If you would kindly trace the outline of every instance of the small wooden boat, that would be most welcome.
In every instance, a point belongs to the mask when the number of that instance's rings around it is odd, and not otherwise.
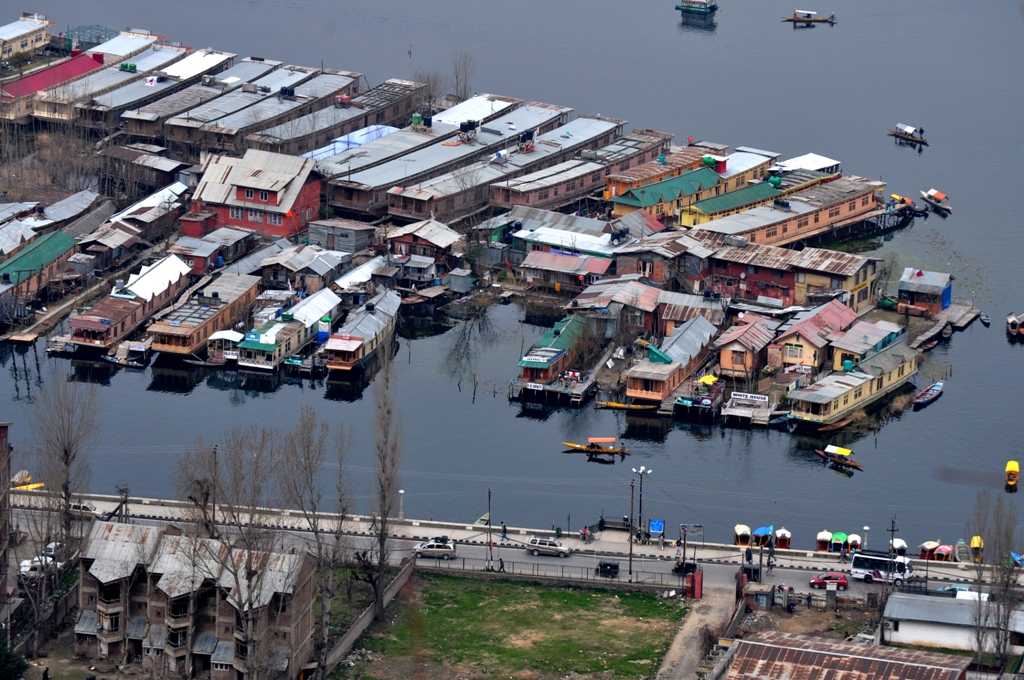
[[[789,412],[785,412],[772,418],[768,421],[768,425],[772,426],[785,424],[789,419]]]
[[[991,323],[991,318],[986,314],[983,313],[979,315],[979,320],[985,327],[989,327]]]
[[[848,538],[848,546],[851,551],[861,550],[862,538],[857,534],[850,534]]]
[[[614,444],[617,438],[611,437],[593,437],[588,439],[588,444],[584,445],[571,442],[563,442],[563,444],[568,450],[586,453],[590,455],[599,454],[611,454],[624,455],[629,452],[629,448],[610,446],[603,446],[603,444]]]
[[[975,563],[980,563],[983,561],[984,553],[984,542],[981,536],[976,535],[972,537],[970,543],[971,557],[971,561]]]
[[[830,445],[824,450],[814,450],[818,455],[823,458],[826,463],[831,463],[836,466],[845,468],[862,469],[862,464],[852,460],[853,452],[852,450]]]
[[[767,546],[772,540],[774,533],[774,526],[772,525],[766,526],[768,527],[763,526],[756,529],[752,534],[752,538],[751,545],[755,547]]]
[[[1020,331],[1021,325],[1024,318],[1024,314],[1018,315],[1010,312],[1007,317],[1006,328],[1008,334],[1013,335],[1017,335]]]
[[[832,537],[832,533],[827,530],[818,533],[816,537],[816,552],[828,552]]]
[[[750,546],[751,544],[751,532],[749,526],[742,524],[737,524],[734,528],[734,541],[735,545],[743,547]]]
[[[916,407],[923,407],[935,401],[942,393],[944,385],[944,381],[937,381],[918,393],[914,398],[913,402]]]
[[[961,563],[972,563],[972,554],[971,550],[964,539],[959,539],[954,549],[954,560]]]
[[[783,22],[789,22],[795,24],[830,23],[830,25],[836,22],[834,13],[827,17],[818,17],[816,12],[804,10],[795,10],[792,17],[787,17],[782,19]]]
[[[948,562],[953,561],[953,553],[954,549],[952,545],[947,544],[943,544],[938,546],[934,552],[933,558],[935,561]]]
[[[654,410],[658,408],[658,405],[654,404],[629,404],[617,402],[605,401],[598,401],[595,402],[598,407],[606,409],[623,410]]]
[[[948,196],[932,188],[928,192],[920,191],[924,201],[932,208],[933,212],[951,212],[952,208],[947,202]]]
[[[898,556],[905,557],[909,546],[903,539],[895,538],[890,541],[890,550]]]
[[[850,417],[838,421],[834,423],[827,425],[818,428],[818,432],[829,432],[839,430],[853,422],[854,418]]]
[[[919,559],[926,560],[934,560],[936,551],[940,546],[940,541],[936,540],[937,541],[926,541],[919,546]]]
[[[1015,489],[1016,487],[1019,476],[1019,462],[1012,460],[1007,462],[1005,469],[1006,483],[1006,487]]]
[[[792,533],[783,527],[776,531],[776,547],[780,549],[790,549]]]
[[[843,549],[848,547],[848,535],[842,532],[837,532],[832,535],[830,542],[830,552],[838,553],[842,551]]]
[[[895,129],[888,129],[889,134],[904,141],[916,144],[928,145],[928,141],[923,135],[923,128],[917,128],[898,123]]]
[[[932,349],[938,345],[939,341],[937,338],[921,345],[919,349],[923,352],[924,351],[928,351]]]
[[[144,368],[144,364],[137,361],[126,359],[121,359],[115,356],[101,355],[100,358],[116,365],[125,366],[131,368]]]

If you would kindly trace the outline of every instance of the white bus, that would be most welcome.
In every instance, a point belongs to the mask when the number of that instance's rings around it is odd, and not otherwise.
[[[854,554],[851,569],[851,577],[870,583],[875,581],[890,582],[898,586],[913,575],[913,567],[908,557],[891,556],[887,553],[872,551],[859,551]]]

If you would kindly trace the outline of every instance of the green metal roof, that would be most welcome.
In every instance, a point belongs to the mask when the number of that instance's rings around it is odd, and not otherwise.
[[[58,231],[38,237],[11,258],[0,264],[0,275],[9,274],[11,283],[16,284],[37,273],[72,248],[77,241],[63,232]]]
[[[552,349],[565,351],[570,349],[576,345],[586,325],[586,318],[576,315],[572,315],[555,323],[551,331],[546,332],[542,339],[531,347],[531,351],[538,349]],[[524,358],[517,363],[519,367],[547,368],[552,361],[529,361]],[[562,352],[551,355],[551,360],[561,356]]]
[[[681,197],[690,196],[713,187],[718,184],[720,177],[715,171],[704,167],[660,182],[631,189],[623,195],[613,198],[613,202],[638,207],[647,207],[664,202],[674,201]]]
[[[274,352],[276,348],[276,345],[272,343],[263,343],[252,341],[243,341],[238,344],[238,348],[243,349],[257,350],[269,352]]]
[[[768,182],[763,182],[694,203],[692,207],[706,214],[712,214],[742,208],[771,200],[783,194]]]

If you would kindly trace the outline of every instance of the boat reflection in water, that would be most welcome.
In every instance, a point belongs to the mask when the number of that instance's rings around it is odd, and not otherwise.
[[[699,32],[703,33],[713,33],[717,30],[717,25],[714,14],[694,14],[681,12],[678,27],[678,33],[685,33]]]
[[[114,375],[124,367],[101,360],[97,357],[95,360],[89,359],[74,359],[70,360],[72,371],[72,380],[78,382],[109,386]]]

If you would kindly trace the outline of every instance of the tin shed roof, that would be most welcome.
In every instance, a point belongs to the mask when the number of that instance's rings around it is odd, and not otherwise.
[[[952,276],[947,273],[918,270],[912,267],[907,267],[900,278],[899,290],[903,291],[918,292],[936,295],[940,295],[950,284]]]
[[[715,347],[720,349],[734,342],[738,342],[752,352],[758,352],[770,344],[774,336],[774,331],[766,325],[760,321],[731,327],[715,342]]]
[[[107,583],[127,577],[133,572],[137,565],[147,564],[157,544],[160,531],[158,527],[95,521],[82,551],[82,558],[94,560],[88,571],[102,583]]]
[[[850,643],[808,636],[773,631],[754,634],[733,643],[736,649],[724,680],[751,680],[765,678],[827,678],[831,680],[862,680],[866,678],[885,678],[889,680],[957,680],[966,670],[971,661],[970,656],[958,656],[881,646]]]

